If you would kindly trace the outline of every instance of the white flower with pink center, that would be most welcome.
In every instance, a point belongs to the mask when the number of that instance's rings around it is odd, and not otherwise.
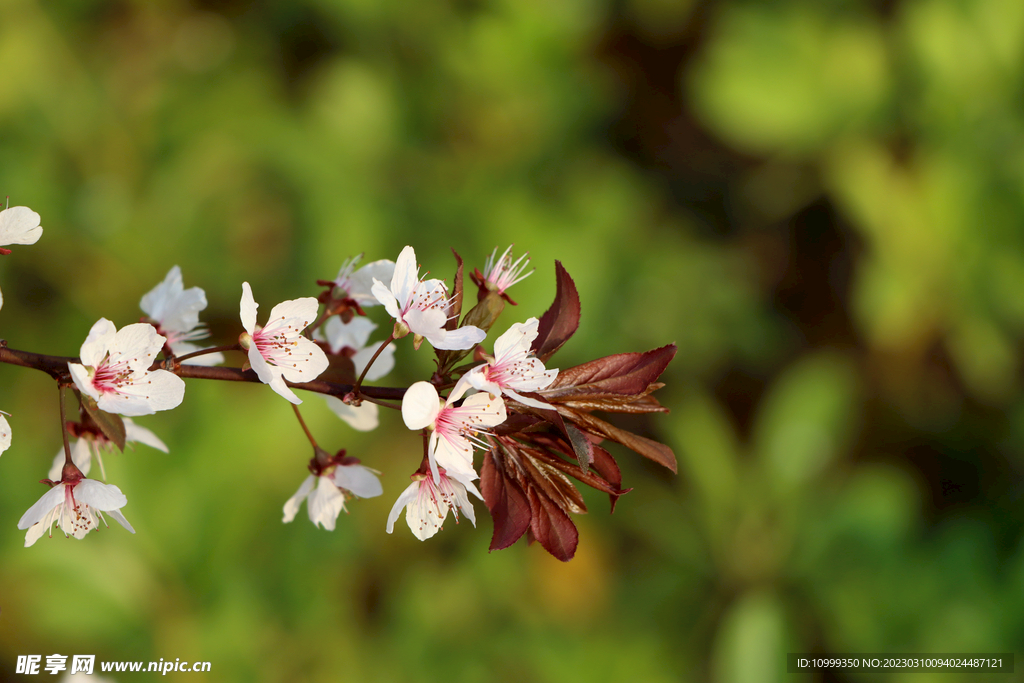
[[[183,400],[185,384],[181,378],[166,370],[148,370],[165,343],[165,337],[158,334],[152,325],[141,323],[131,324],[118,331],[112,322],[101,318],[92,328],[80,351],[81,364],[69,362],[68,366],[73,380],[80,391],[94,398],[101,410],[126,416],[144,415],[177,407]]]
[[[518,394],[522,391],[537,391],[548,387],[557,377],[558,369],[547,370],[540,359],[532,356],[531,345],[537,336],[539,323],[538,318],[530,318],[526,322],[513,324],[494,344],[494,355],[486,364],[476,367],[465,376],[465,380],[476,389],[495,395],[503,394],[525,405],[543,409],[552,409],[552,405]]]
[[[428,429],[430,433],[428,444],[428,455],[430,468],[434,483],[439,484],[438,468],[443,467],[460,480],[470,481],[478,477],[473,465],[473,444],[486,445],[480,441],[479,434],[506,421],[506,409],[503,399],[485,393],[475,394],[466,398],[460,407],[453,404],[470,388],[468,384],[460,380],[443,405],[434,386],[428,382],[417,382],[408,388],[403,398],[402,409],[403,418],[408,428],[413,430]]]
[[[302,330],[310,324],[317,315],[318,301],[311,296],[283,302],[272,308],[267,326],[259,327],[255,324],[258,305],[254,300],[249,283],[244,282],[240,308],[240,316],[245,332],[239,339],[241,344],[247,351],[250,365],[262,382],[269,385],[274,391],[294,404],[301,404],[302,400],[285,384],[285,380],[296,383],[315,380],[328,366],[328,360],[323,350],[312,341],[301,335]]]
[[[387,533],[393,533],[394,525],[402,509],[406,508],[406,521],[411,531],[419,540],[424,541],[433,536],[440,530],[450,510],[454,515],[457,524],[459,510],[475,525],[475,513],[467,493],[473,493],[478,499],[483,500],[482,496],[471,480],[461,480],[441,469],[436,480],[424,474],[412,475],[413,483],[402,492],[396,501],[389,515],[386,528]]]
[[[307,500],[307,509],[310,520],[316,525],[331,531],[335,529],[337,517],[345,507],[346,497],[370,498],[382,495],[383,490],[376,471],[362,465],[354,463],[339,465],[325,469],[320,475],[310,475],[305,479],[296,493],[285,504],[283,510],[283,523],[290,523],[296,515],[303,500]]]
[[[65,535],[81,539],[90,531],[98,527],[100,522],[106,523],[102,513],[108,514],[131,533],[136,533],[120,511],[127,503],[127,499],[117,486],[104,484],[92,479],[79,478],[75,481],[61,482],[55,485],[47,492],[23,515],[18,524],[19,529],[26,530],[25,547],[31,546],[45,533],[52,535],[51,527],[56,522]]]
[[[506,290],[515,284],[520,282],[533,273],[533,271],[524,272],[529,263],[528,253],[524,253],[518,260],[513,261],[511,250],[513,246],[509,246],[501,256],[497,257],[497,247],[485,262],[483,277],[484,281],[499,294],[505,294]]]
[[[205,292],[200,287],[184,288],[180,267],[175,265],[160,284],[143,296],[140,302],[140,307],[153,322],[157,324],[159,333],[166,337],[166,343],[176,356],[182,356],[200,350],[200,346],[190,343],[208,337],[208,332],[199,322],[199,313],[207,307]],[[188,362],[198,365],[216,365],[224,361],[224,356],[219,352],[192,358]]]
[[[24,245],[34,244],[40,237],[43,231],[40,225],[40,218],[39,214],[26,207],[11,207],[0,211],[0,254],[8,255],[12,251],[3,247],[13,244]],[[0,307],[2,307],[3,301],[2,293],[0,293]]]
[[[371,291],[374,280],[386,281],[392,278],[395,267],[395,262],[384,259],[371,262],[356,270],[357,265],[363,256],[359,255],[343,263],[334,282],[335,288],[334,298],[350,298],[362,307],[376,306],[380,303]]]
[[[396,262],[390,288],[375,277],[371,292],[396,321],[395,328],[395,338],[399,338],[410,332],[419,337],[426,338],[436,350],[461,350],[471,348],[484,339],[487,332],[474,326],[466,326],[453,330],[445,330],[451,304],[446,287],[440,279],[423,280],[419,279],[414,249],[410,246],[405,246]]]

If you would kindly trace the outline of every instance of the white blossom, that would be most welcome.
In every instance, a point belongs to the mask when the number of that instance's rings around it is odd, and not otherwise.
[[[249,363],[261,381],[271,386],[274,391],[294,404],[301,404],[302,400],[285,384],[285,380],[293,382],[303,382],[315,380],[328,366],[328,360],[323,350],[312,341],[301,335],[302,330],[310,324],[317,314],[318,302],[314,297],[307,297],[283,302],[272,308],[268,324],[263,327],[256,327],[256,314],[258,306],[254,300],[249,284],[244,281],[240,309],[240,316],[245,332],[240,338],[243,347],[247,349]]]
[[[523,323],[515,323],[495,341],[493,357],[486,363],[471,370],[465,377],[466,381],[478,390],[495,395],[503,394],[525,405],[543,409],[552,409],[552,405],[520,395],[519,391],[537,391],[548,387],[557,377],[558,369],[547,370],[540,359],[532,356],[531,345],[537,336],[539,323],[538,318],[531,318]]]
[[[474,326],[466,326],[453,330],[445,330],[451,304],[445,284],[440,279],[419,280],[415,254],[412,246],[405,246],[396,262],[390,288],[375,277],[372,292],[396,321],[396,338],[410,331],[418,337],[426,338],[436,350],[458,350],[471,348],[484,339],[486,332]]]
[[[371,291],[374,280],[384,281],[393,278],[395,262],[384,259],[371,262],[356,270],[355,268],[363,256],[359,255],[343,263],[334,282],[336,290],[341,296],[336,293],[334,298],[348,298],[354,300],[360,307],[377,306],[379,302]]]
[[[74,381],[79,390],[96,400],[99,408],[104,411],[129,416],[137,416],[175,408],[182,402],[185,388],[184,380],[168,371],[148,369],[165,343],[165,338],[157,333],[152,325],[141,323],[131,324],[118,331],[110,320],[100,319],[92,328],[80,351],[81,364],[69,362],[68,366]]]
[[[290,523],[296,515],[304,499],[307,503],[307,509],[310,520],[316,525],[332,531],[335,529],[337,517],[345,507],[346,492],[351,496],[366,498],[378,496],[384,492],[375,471],[362,465],[353,463],[348,465],[342,464],[327,469],[319,475],[310,475],[303,481],[298,490],[285,504],[283,510],[283,523]]]
[[[0,253],[9,254],[10,250],[2,248],[12,244],[27,245],[36,243],[44,230],[40,226],[40,218],[39,214],[26,207],[20,206],[12,207],[0,211]],[[0,308],[3,304],[2,292],[0,293]]]
[[[10,447],[12,439],[12,431],[3,411],[0,411],[0,455]]]
[[[533,273],[532,271],[524,273],[529,261],[528,253],[523,254],[518,260],[513,261],[511,252],[512,246],[509,246],[499,258],[497,254],[497,247],[486,260],[483,275],[484,281],[499,294],[504,294],[508,288],[521,281]]]
[[[140,307],[152,321],[159,325],[159,332],[166,337],[166,342],[175,356],[183,356],[199,350],[200,346],[190,343],[208,337],[208,332],[199,322],[199,313],[207,307],[207,300],[204,290],[198,287],[184,288],[180,266],[174,265],[162,282],[143,296],[140,302]],[[224,362],[224,355],[219,352],[196,357],[187,361],[192,364],[212,366]]]
[[[345,355],[351,359],[357,376],[361,374],[380,344],[368,344],[369,337],[377,325],[365,317],[356,316],[347,325],[338,316],[330,318],[322,328],[331,353]],[[379,425],[378,409],[377,405],[367,401],[357,406],[347,404],[335,396],[324,396],[326,403],[335,414],[357,431],[371,431]],[[369,369],[364,379],[374,381],[381,378],[393,369],[395,347],[389,344],[378,356],[375,362]]]
[[[23,515],[18,524],[19,529],[26,530],[25,548],[31,546],[45,533],[52,535],[51,527],[56,522],[65,535],[81,539],[90,531],[98,527],[100,521],[106,526],[104,511],[131,533],[135,531],[119,510],[127,504],[127,499],[117,486],[103,484],[95,480],[83,478],[73,482],[61,482],[51,488]]]
[[[403,398],[402,409],[403,418],[408,428],[413,430],[428,429],[430,433],[428,444],[428,455],[430,468],[434,483],[439,484],[438,468],[443,467],[460,480],[469,481],[478,477],[473,465],[473,448],[478,439],[478,433],[500,424],[507,418],[503,399],[484,393],[475,394],[465,399],[460,407],[454,404],[470,386],[461,379],[443,405],[434,386],[428,382],[417,382],[408,388]]]
[[[433,536],[441,529],[449,511],[453,512],[457,524],[459,509],[475,525],[475,513],[468,497],[467,491],[482,500],[482,496],[473,483],[468,480],[461,480],[441,469],[438,475],[436,484],[432,477],[422,474],[412,475],[413,481],[397,499],[388,517],[386,529],[387,533],[393,533],[394,524],[404,507],[406,511],[406,521],[411,531],[419,540],[424,541]]]

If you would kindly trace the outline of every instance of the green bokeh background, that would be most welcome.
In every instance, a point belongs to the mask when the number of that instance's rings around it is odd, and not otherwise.
[[[976,673],[797,676],[785,673],[785,652],[1008,652],[1024,643],[1024,398],[1020,370],[1024,333],[1024,4],[1017,0],[377,0],[41,2],[0,2],[0,192],[42,214],[41,242],[2,259],[0,333],[15,348],[72,356],[97,318],[137,322],[139,300],[175,263],[211,300],[204,317],[218,342],[235,338],[240,282],[248,280],[262,306],[313,293],[352,254],[391,259],[408,243],[434,276],[452,276],[451,246],[477,267],[497,244],[529,251],[538,272],[519,286],[499,328],[545,311],[553,295],[555,258],[575,277],[584,307],[580,331],[554,359],[563,368],[606,354],[679,344],[659,397],[672,413],[620,424],[672,445],[681,463],[676,477],[622,449],[616,450],[630,492],[610,517],[604,496],[589,494],[577,558],[565,565],[524,543],[489,555],[490,521],[478,503],[479,528],[450,524],[430,542],[383,531],[388,510],[418,463],[419,440],[392,414],[368,436],[348,429],[313,395],[303,408],[324,447],[347,450],[385,473],[383,497],[353,503],[334,533],[280,520],[282,505],[303,479],[309,452],[287,404],[265,387],[190,381],[182,408],[138,421],[168,442],[169,456],[143,447],[107,459],[108,480],[125,490],[134,537],[115,527],[75,541],[55,536],[25,550],[16,521],[44,490],[37,484],[60,445],[55,391],[44,374],[1,366],[2,408],[12,413],[13,445],[0,461],[0,678],[12,679],[17,654],[96,654],[99,660],[207,660],[210,674],[170,674],[166,680],[269,681],[905,681],[972,681]],[[405,343],[388,383],[410,383],[430,372],[430,352]]]

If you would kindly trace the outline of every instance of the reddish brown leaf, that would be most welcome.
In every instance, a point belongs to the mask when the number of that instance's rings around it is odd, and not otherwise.
[[[643,353],[628,353],[612,355],[560,371],[554,382],[541,393],[547,400],[562,399],[573,399],[580,400],[590,398],[599,399],[614,395],[644,395],[651,391],[650,387],[660,376],[674,356],[677,350],[674,344],[669,345]]]
[[[529,453],[535,458],[544,462],[587,485],[600,491],[616,497],[628,492],[619,488],[621,483],[621,476],[615,463],[611,460],[615,472],[611,472],[614,482],[605,479],[603,474],[599,476],[586,470],[582,470],[577,465],[554,454],[540,450],[529,449]],[[595,454],[602,453],[610,460],[611,456],[603,449],[595,446]],[[567,454],[562,448],[556,448],[557,452]]]
[[[581,470],[586,471],[594,460],[593,443],[588,440],[584,433],[574,426],[570,424],[565,424],[566,432],[578,461]]]
[[[527,490],[536,490],[556,504],[567,513],[581,514],[587,511],[582,496],[570,480],[560,471],[542,460],[535,458],[526,451],[519,451],[519,471],[522,476],[522,482]]]
[[[530,488],[528,494],[531,511],[530,529],[535,539],[552,555],[563,562],[567,562],[574,556],[578,543],[578,531],[568,515],[554,502]]]
[[[453,253],[457,262],[457,269],[453,285],[451,296],[451,302],[448,313],[450,317],[447,322],[445,328],[448,330],[454,330],[458,328],[459,318],[461,315],[463,299],[463,260],[459,254],[452,248]]]
[[[577,413],[574,420],[577,424],[591,432],[617,442],[669,469],[673,472],[677,472],[677,462],[673,450],[665,445],[619,428],[587,413]]]
[[[556,295],[553,303],[540,319],[537,338],[533,341],[532,352],[544,362],[561,347],[575,332],[579,325],[581,308],[578,293],[574,282],[560,262],[556,260]]]
[[[615,489],[620,489],[620,492],[609,492],[610,504],[610,512],[613,513],[619,496],[628,491],[622,491],[621,486],[622,476],[616,461],[606,449],[595,445],[594,448],[594,461],[592,465],[595,471]]]
[[[76,390],[75,392],[79,399],[80,405],[83,410],[108,440],[116,445],[122,453],[125,447],[126,435],[124,423],[121,417],[101,410],[94,399],[87,395],[82,394]]]
[[[492,517],[494,529],[489,550],[504,549],[516,542],[530,526],[531,510],[527,496],[516,482],[508,478],[500,465],[496,464],[491,452],[485,454],[481,472],[481,492]]]

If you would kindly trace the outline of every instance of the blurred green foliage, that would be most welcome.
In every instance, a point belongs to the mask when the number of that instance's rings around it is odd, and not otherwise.
[[[603,497],[589,493],[577,557],[565,566],[525,543],[488,555],[490,523],[480,503],[476,531],[463,521],[422,545],[399,525],[393,537],[382,532],[388,511],[417,462],[418,439],[390,414],[374,434],[353,433],[312,396],[303,412],[325,449],[343,448],[384,472],[384,497],[354,502],[334,533],[280,520],[281,506],[303,479],[309,452],[287,405],[266,388],[191,382],[181,409],[141,420],[169,443],[169,456],[142,447],[107,459],[108,478],[126,491],[135,535],[104,529],[79,542],[45,538],[26,551],[15,521],[44,490],[38,485],[60,443],[53,386],[40,374],[0,366],[15,442],[3,458],[0,677],[11,676],[17,654],[97,654],[100,660],[211,660],[210,681],[704,681],[743,683],[818,679],[785,674],[785,652],[1008,652],[1024,640],[1024,544],[1021,537],[1024,404],[1020,378],[1024,277],[1024,5],[1016,0],[722,0],[513,0],[77,1],[6,0],[0,23],[0,190],[39,212],[46,230],[40,242],[3,259],[3,337],[15,348],[73,356],[96,318],[134,323],[139,299],[175,263],[211,300],[205,316],[218,343],[239,334],[236,300],[246,279],[263,305],[310,294],[352,254],[391,259],[408,243],[433,275],[451,278],[454,246],[473,268],[497,245],[530,251],[538,272],[511,292],[519,303],[495,329],[543,312],[554,294],[553,259],[560,259],[578,283],[584,313],[579,334],[553,359],[563,368],[606,354],[679,344],[659,398],[673,413],[626,425],[673,446],[681,462],[678,478],[616,449],[630,492],[608,518]],[[431,370],[429,350],[403,347],[388,384],[415,382]],[[970,674],[913,674],[913,680],[973,681]],[[828,680],[904,680],[909,677],[850,675]]]

